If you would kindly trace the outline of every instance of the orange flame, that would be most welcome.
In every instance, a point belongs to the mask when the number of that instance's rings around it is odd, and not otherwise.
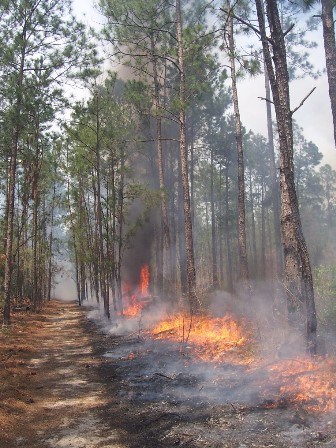
[[[144,296],[148,295],[149,282],[150,278],[149,268],[147,264],[143,266],[142,266],[140,274],[140,291],[142,296]]]
[[[280,392],[281,396],[285,397],[290,401],[304,405],[308,410],[319,412],[330,412],[336,410],[335,363],[329,360],[325,360],[319,357],[313,360],[309,358],[301,358],[290,360],[283,360],[269,368],[270,375],[270,379],[280,385]]]
[[[123,301],[128,305],[124,307],[123,315],[127,317],[135,317],[140,314],[142,310],[146,303],[138,300],[143,297],[148,296],[149,292],[148,292],[150,276],[148,264],[141,267],[140,276],[140,285],[133,290],[129,283],[125,283],[123,286]]]
[[[240,325],[237,320],[230,316],[226,316],[222,318],[213,318],[205,316],[196,316],[192,322],[189,317],[182,314],[178,314],[168,320],[158,323],[152,331],[153,336],[159,339],[167,339],[182,342],[187,342],[192,346],[192,350],[196,356],[205,361],[220,361],[225,353],[230,351],[236,347],[243,346],[247,341],[249,336],[243,325]]]

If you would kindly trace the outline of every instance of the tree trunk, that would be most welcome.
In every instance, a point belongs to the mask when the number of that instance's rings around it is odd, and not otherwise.
[[[334,129],[334,141],[336,146],[336,55],[335,34],[333,12],[333,8],[335,5],[332,0],[321,0],[322,8],[322,16],[323,32],[324,44],[326,63],[327,73],[329,88],[329,94],[330,98]]]
[[[264,72],[265,82],[266,104],[267,124],[268,136],[268,145],[270,161],[270,173],[272,194],[273,216],[275,251],[275,256],[276,272],[278,280],[281,280],[283,275],[283,262],[281,250],[281,236],[280,221],[279,186],[277,178],[275,158],[275,153],[272,121],[271,98],[270,85],[269,78],[265,61],[264,62]]]
[[[266,242],[265,209],[264,202],[265,192],[265,188],[264,173],[262,174],[261,187],[261,239],[261,263],[260,261],[262,277],[265,278],[266,274]]]
[[[244,161],[242,137],[242,132],[240,115],[236,80],[235,57],[235,48],[233,30],[233,16],[229,11],[228,24],[228,39],[232,87],[232,94],[235,119],[237,156],[238,164],[238,247],[239,267],[240,279],[245,293],[248,297],[250,294],[250,287],[247,255],[246,242],[246,230],[245,207],[245,193],[244,170]]]
[[[51,214],[50,231],[49,235],[48,262],[48,279],[47,296],[47,300],[50,301],[51,299],[52,280],[53,278],[52,268],[53,254],[53,241],[54,219],[55,202],[56,198],[56,180],[54,180],[53,185],[53,192],[51,208]]]
[[[14,213],[16,176],[19,136],[21,125],[22,91],[26,52],[27,41],[26,40],[28,23],[25,21],[21,36],[22,46],[21,50],[19,71],[18,73],[16,85],[16,101],[13,127],[12,140],[9,169],[8,190],[6,205],[7,224],[6,233],[6,256],[4,278],[4,294],[3,317],[3,325],[10,325],[10,319],[12,271],[13,257],[12,251],[13,247]]]
[[[220,217],[218,229],[218,233],[219,253],[219,265],[220,281],[220,285],[223,286],[224,280],[224,264],[223,243],[223,221],[224,217],[223,215],[222,184],[222,164],[220,164],[220,171],[219,188],[218,197],[220,198],[219,203],[219,215]]]
[[[281,27],[278,8],[276,0],[266,0],[266,13],[271,34],[271,43],[274,57],[271,56],[266,30],[261,0],[256,0],[256,5],[265,61],[270,81],[278,126],[280,149],[280,181],[281,203],[281,222],[282,240],[284,252],[285,286],[287,294],[288,306],[290,313],[300,307],[305,307],[306,315],[306,329],[307,349],[312,353],[316,353],[316,327],[317,327],[312,274],[309,257],[302,229],[294,180],[292,113],[290,109],[289,82],[284,34]]]
[[[178,60],[180,76],[179,95],[180,104],[179,119],[180,124],[179,141],[180,149],[181,171],[183,194],[184,224],[185,230],[186,252],[187,274],[189,304],[192,312],[198,308],[198,301],[196,293],[196,275],[194,259],[193,238],[191,213],[188,172],[188,158],[186,140],[186,125],[185,102],[185,75],[183,51],[181,9],[180,0],[176,0],[177,37],[178,45]]]
[[[161,254],[158,255],[162,257],[161,265],[163,271],[162,274],[162,280],[167,276],[168,284],[170,284],[169,279],[169,273],[171,265],[170,254],[170,233],[166,200],[163,160],[162,141],[162,120],[160,114],[160,87],[158,78],[157,63],[157,59],[155,56],[155,47],[153,34],[151,34],[151,49],[153,60],[153,74],[155,95],[154,95],[156,119],[156,137],[157,161],[159,177],[159,185],[161,197],[161,219],[162,225],[161,250]],[[166,260],[166,269],[164,269],[164,260]],[[164,288],[164,281],[162,287]],[[160,291],[161,294],[164,291]]]
[[[210,183],[210,190],[211,212],[211,231],[212,247],[211,245],[212,251],[212,279],[213,289],[217,289],[219,285],[218,282],[218,275],[217,252],[217,239],[216,230],[215,207],[214,183],[214,162],[213,149],[211,149],[211,163],[210,170],[211,168]]]
[[[178,211],[177,215],[178,237],[179,260],[180,270],[180,274],[181,292],[184,297],[188,292],[187,277],[186,255],[185,230],[183,216],[184,212],[183,209],[183,194],[181,172],[181,161],[178,157],[178,195],[177,199],[178,207],[177,206]]]
[[[259,268],[258,263],[257,245],[256,240],[256,228],[254,204],[253,179],[252,181],[252,171],[250,168],[249,173],[249,187],[250,193],[251,215],[251,219],[252,241],[252,259],[254,267],[254,275],[257,277]]]
[[[231,240],[230,235],[229,216],[230,212],[229,205],[229,189],[230,185],[229,178],[229,167],[227,162],[225,169],[225,228],[224,226],[225,232],[226,243],[227,257],[227,287],[230,292],[234,291],[233,290],[233,274],[232,259]]]

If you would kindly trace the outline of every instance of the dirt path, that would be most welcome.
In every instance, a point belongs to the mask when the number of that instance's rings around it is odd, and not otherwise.
[[[7,357],[11,364],[7,366],[7,383],[10,383],[11,395],[3,400],[0,410],[5,416],[1,420],[5,425],[0,434],[0,446],[4,448],[18,447],[89,448],[94,447],[117,448],[125,447],[119,441],[119,431],[109,428],[99,415],[99,410],[106,405],[106,391],[103,382],[97,380],[94,367],[101,361],[93,357],[93,335],[85,331],[84,325],[86,324],[85,312],[73,304],[53,302],[43,314],[35,316],[27,316],[31,329],[16,324],[10,332],[16,333],[13,346],[7,346]],[[8,341],[11,335],[7,335]]]
[[[335,415],[321,416],[309,415],[305,410],[286,405],[272,409],[267,401],[257,405],[234,403],[227,395],[227,385],[221,389],[219,384],[213,385],[206,377],[201,380],[187,363],[185,367],[179,362],[177,372],[171,374],[177,355],[162,344],[154,349],[151,341],[105,336],[86,316],[87,310],[78,308],[75,304],[52,302],[42,313],[35,315],[26,312],[15,315],[13,328],[0,332],[0,358],[2,367],[0,371],[0,448],[154,448],[179,446],[193,448],[260,448],[264,447],[289,448],[336,447]],[[226,379],[241,393],[247,385],[240,379],[239,370],[228,371]]]

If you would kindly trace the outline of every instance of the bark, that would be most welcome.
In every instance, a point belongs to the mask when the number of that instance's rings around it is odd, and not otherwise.
[[[190,201],[189,183],[188,168],[188,159],[186,139],[185,89],[186,85],[184,63],[182,33],[182,25],[180,0],[176,0],[177,37],[178,45],[178,61],[180,78],[179,91],[180,110],[179,115],[180,128],[179,135],[180,154],[181,166],[181,172],[183,195],[184,226],[185,230],[186,254],[187,273],[188,295],[190,308],[193,313],[198,307],[198,301],[196,293],[196,275],[194,259],[193,236]]]
[[[184,220],[183,219],[183,194],[181,172],[181,162],[179,157],[178,162],[178,196],[177,200],[178,204],[178,214],[177,218],[178,232],[178,242],[179,256],[180,274],[181,292],[183,296],[187,295],[188,291],[187,278],[186,251]]]
[[[306,329],[307,349],[312,353],[316,353],[316,315],[314,297],[313,281],[309,257],[302,229],[294,180],[292,112],[290,108],[289,81],[284,34],[282,30],[276,0],[266,0],[266,13],[271,34],[272,56],[269,47],[269,41],[266,35],[266,30],[261,0],[256,0],[256,5],[265,61],[270,81],[278,128],[280,148],[280,181],[281,203],[281,221],[282,241],[284,253],[285,287],[287,294],[288,307],[290,312],[301,307],[305,308],[306,314]]]
[[[101,161],[101,153],[100,130],[100,112],[99,95],[97,91],[96,96],[96,145],[95,149],[96,161],[96,175],[97,181],[96,192],[97,196],[96,201],[96,216],[98,228],[98,232],[97,239],[98,237],[99,258],[100,288],[103,299],[104,308],[105,316],[110,320],[109,298],[107,291],[107,282],[106,278],[107,276],[105,262],[104,242],[103,235],[103,215],[101,201],[101,167],[100,169]]]
[[[214,160],[213,151],[211,148],[211,169],[210,190],[211,212],[211,231],[212,247],[211,245],[212,251],[212,280],[213,288],[216,289],[219,287],[218,278],[218,274],[217,251],[217,244],[216,225],[215,212],[214,177]]]
[[[280,200],[279,184],[277,178],[275,158],[275,152],[272,121],[271,98],[270,83],[266,64],[264,61],[265,92],[266,94],[266,106],[267,122],[268,140],[268,144],[270,163],[270,175],[272,192],[273,218],[275,249],[275,253],[276,273],[279,280],[283,277],[283,262],[281,250],[281,240],[280,217],[280,207],[279,198]]]
[[[54,179],[53,186],[53,192],[51,208],[51,220],[50,225],[49,240],[48,267],[48,279],[47,296],[47,300],[50,301],[51,299],[52,280],[53,276],[52,271],[53,249],[53,241],[54,219],[54,215],[56,196],[56,182]]]
[[[116,269],[116,248],[115,244],[116,238],[116,205],[117,201],[116,197],[115,176],[115,170],[114,166],[115,164],[114,157],[112,157],[111,178],[112,201],[111,220],[111,231],[110,242],[111,246],[110,250],[111,274],[111,285],[112,293],[113,307],[114,311],[117,311],[116,288],[115,289]]]
[[[238,247],[239,267],[240,279],[242,283],[244,291],[244,294],[250,295],[249,271],[248,266],[246,242],[246,229],[245,206],[245,192],[244,169],[244,159],[242,137],[242,132],[240,115],[237,88],[235,62],[235,48],[233,30],[233,19],[232,14],[229,13],[228,24],[228,41],[231,72],[232,94],[235,119],[236,135],[236,141],[238,168]]]
[[[121,266],[122,266],[123,250],[124,218],[124,191],[125,175],[124,171],[125,165],[125,156],[123,150],[120,156],[120,181],[118,191],[118,216],[119,220],[118,239],[117,257],[116,264],[116,275],[117,297],[117,302],[119,311],[122,315],[123,312],[122,291]]]
[[[171,190],[169,205],[169,215],[171,218],[170,222],[171,234],[170,256],[171,264],[170,270],[171,286],[171,296],[173,301],[176,301],[177,295],[177,267],[178,263],[177,256],[177,221],[176,210],[179,211],[177,204],[178,198],[178,194],[176,195],[175,181],[176,161],[172,148],[172,144],[170,142],[169,149],[169,158],[168,156],[169,164],[168,173],[170,173],[168,180],[168,187],[170,192]]]
[[[261,192],[261,264],[262,276],[265,277],[266,273],[266,244],[265,213],[264,199],[265,197],[265,189],[264,174],[262,175]]]
[[[219,252],[219,264],[220,280],[220,284],[222,287],[224,280],[224,264],[223,243],[223,226],[223,203],[222,199],[223,195],[222,188],[222,165],[220,165],[220,170],[219,191],[219,198],[221,198],[219,201],[219,216],[220,216],[218,232]]]
[[[4,294],[3,317],[3,325],[10,325],[12,273],[13,269],[13,241],[14,219],[15,191],[19,137],[21,126],[22,91],[26,51],[26,47],[27,23],[25,23],[23,29],[21,37],[23,44],[21,50],[20,65],[16,85],[16,99],[13,129],[10,161],[8,177],[8,190],[6,208],[7,221],[6,224],[6,245],[5,254],[6,256],[4,278]]]
[[[334,3],[332,0],[321,0],[322,8],[322,16],[323,32],[324,44],[326,63],[327,73],[329,88],[329,93],[331,104],[332,115],[333,119],[334,133],[334,141],[336,146],[336,56],[335,33],[333,13],[333,9]]]
[[[170,233],[166,199],[164,175],[162,141],[162,120],[160,114],[160,88],[158,76],[157,59],[155,56],[155,50],[154,37],[152,33],[151,38],[151,49],[153,60],[153,67],[154,89],[155,93],[154,97],[156,117],[156,137],[157,161],[159,177],[159,185],[161,197],[161,219],[162,225],[161,252],[160,256],[162,257],[161,264],[163,272],[162,273],[162,279],[165,279],[164,271],[166,271],[168,277],[168,285],[169,281],[171,264],[170,253]],[[166,259],[166,270],[164,268],[164,259]]]
[[[250,168],[249,173],[249,187],[251,210],[251,224],[252,230],[252,259],[254,267],[253,269],[254,271],[254,275],[257,275],[259,270],[258,261],[257,247],[256,238],[256,229],[255,214],[254,207],[253,186],[252,175],[252,171]]]
[[[32,235],[33,257],[33,287],[32,302],[33,310],[37,310],[42,299],[41,294],[42,288],[38,278],[39,276],[39,259],[38,255],[39,237],[39,216],[40,194],[38,186],[40,177],[41,159],[42,155],[40,150],[39,135],[39,117],[37,112],[36,122],[35,139],[35,156],[33,180],[32,192],[33,204],[33,230]]]
[[[230,186],[229,179],[229,165],[226,163],[225,172],[225,229],[226,247],[227,253],[227,287],[230,292],[234,291],[233,290],[233,276],[232,259],[231,240],[230,236],[229,215],[230,212],[229,207],[229,190]]]

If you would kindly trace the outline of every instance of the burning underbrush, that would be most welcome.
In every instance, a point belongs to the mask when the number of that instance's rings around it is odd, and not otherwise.
[[[204,361],[217,362],[223,361],[227,353],[235,350],[239,347],[245,347],[251,340],[251,335],[247,328],[246,322],[240,321],[229,315],[220,318],[216,318],[209,316],[189,316],[182,314],[177,315],[157,323],[151,331],[151,335],[157,339],[168,340],[188,344],[192,352],[195,357]]]
[[[159,322],[150,332],[151,336],[161,340],[179,342],[182,347],[187,347],[188,356],[192,358],[193,362],[201,361],[213,364],[218,375],[211,380],[218,384],[221,380],[220,370],[227,368],[228,364],[235,365],[245,365],[246,371],[240,370],[239,374],[247,380],[252,391],[259,389],[258,400],[268,406],[281,407],[285,405],[304,408],[309,411],[326,413],[335,411],[336,405],[336,359],[331,359],[320,357],[311,358],[304,355],[291,359],[275,359],[270,362],[258,354],[258,348],[251,322],[235,318],[229,315],[219,318],[214,318],[203,316],[197,316],[192,319],[180,314],[172,318]]]
[[[274,405],[287,401],[294,405],[303,407],[310,411],[326,413],[335,411],[336,405],[336,360],[326,359],[319,357],[313,359],[302,357],[297,359],[287,360],[281,360],[269,366],[264,367],[268,373],[270,382],[274,385],[279,387],[279,395],[278,400],[275,400]]]
[[[125,305],[123,315],[110,333],[122,336],[117,348],[106,355],[121,363],[124,370],[126,362],[130,373],[136,371],[133,386],[139,388],[138,395],[144,399],[144,395],[155,396],[160,401],[167,391],[168,396],[167,400],[192,400],[221,405],[230,403],[235,407],[258,409],[302,409],[309,413],[330,415],[336,409],[336,358],[319,356],[314,358],[307,357],[296,340],[290,340],[289,328],[283,328],[277,333],[279,322],[267,321],[263,328],[251,318],[243,318],[241,314],[225,313],[221,316],[213,316],[209,313],[191,315],[173,312],[159,305],[149,292],[149,269],[142,269],[140,286],[132,290],[126,286],[124,290]],[[149,379],[156,384],[157,388],[146,389]],[[127,331],[120,332],[121,328]]]

